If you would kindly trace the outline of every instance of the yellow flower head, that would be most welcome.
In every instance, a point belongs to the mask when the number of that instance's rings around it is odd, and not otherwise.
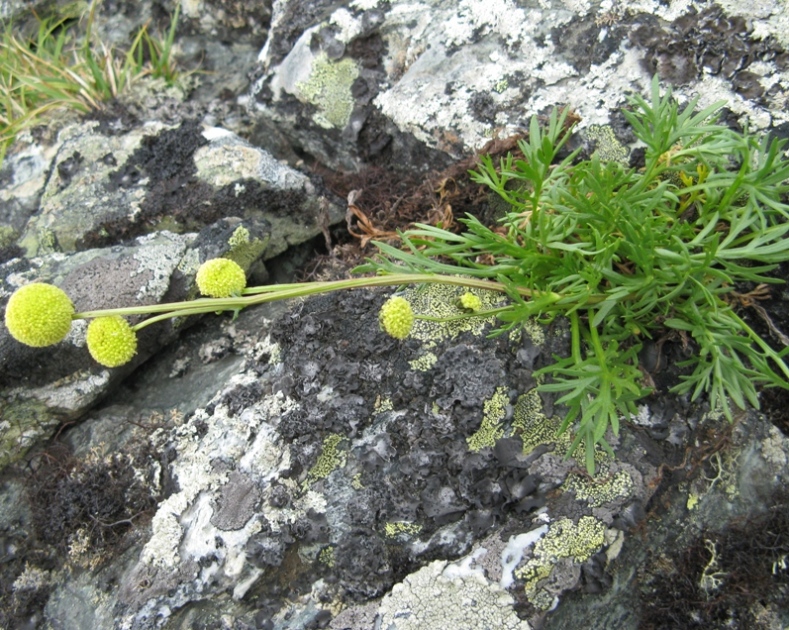
[[[137,338],[129,323],[119,315],[98,317],[90,322],[87,331],[86,340],[88,349],[92,357],[100,364],[111,368],[120,366],[130,361],[136,352],[137,346]]]
[[[382,327],[389,335],[397,339],[405,339],[409,334],[413,324],[414,316],[410,303],[404,298],[395,296],[388,299],[381,308],[379,315],[379,319]]]
[[[5,323],[11,335],[20,342],[33,347],[45,347],[62,341],[70,331],[72,319],[75,309],[67,294],[59,288],[45,283],[33,283],[21,287],[12,294],[7,305],[5,315]]]
[[[196,281],[199,289],[202,294],[209,297],[222,298],[240,295],[246,285],[246,276],[244,270],[234,261],[224,258],[216,258],[205,261],[198,270],[196,277]]]
[[[466,292],[460,296],[459,301],[462,308],[472,312],[476,312],[480,310],[482,306],[482,302],[480,298],[476,295],[470,292]]]

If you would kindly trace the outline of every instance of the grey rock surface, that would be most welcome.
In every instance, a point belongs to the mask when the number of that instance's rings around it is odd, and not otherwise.
[[[564,322],[488,339],[491,322],[463,328],[421,322],[407,341],[395,341],[379,330],[378,309],[392,290],[360,291],[188,321],[163,323],[145,330],[135,362],[113,371],[96,366],[84,350],[84,325],[53,349],[25,349],[0,330],[0,627],[127,630],[217,628],[400,630],[415,628],[683,628],[712,612],[718,627],[786,628],[789,533],[786,491],[789,442],[777,427],[782,398],[728,425],[702,405],[668,397],[650,398],[613,444],[616,459],[597,453],[600,474],[593,479],[567,453],[567,436],[557,437],[560,412],[551,396],[537,394],[533,371],[569,346]],[[198,263],[219,255],[233,256],[258,283],[288,276],[289,258],[343,217],[337,201],[303,164],[353,171],[373,166],[408,172],[439,170],[496,139],[519,133],[532,115],[569,104],[580,117],[584,137],[603,159],[628,159],[628,131],[617,111],[631,92],[645,93],[654,72],[683,99],[699,94],[702,106],[725,98],[728,122],[787,136],[788,20],[783,3],[538,0],[383,2],[183,0],[179,44],[185,59],[205,58],[211,72],[182,104],[171,93],[136,93],[88,120],[61,119],[19,140],[0,169],[0,306],[21,285],[39,279],[64,287],[79,309],[191,299]],[[149,18],[162,19],[152,5],[140,2],[136,11],[107,10],[99,26],[119,39]],[[417,312],[455,309],[452,291],[403,291]]]

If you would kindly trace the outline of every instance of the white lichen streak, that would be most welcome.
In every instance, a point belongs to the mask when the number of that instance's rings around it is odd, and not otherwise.
[[[273,426],[280,415],[297,404],[278,392],[235,416],[229,414],[224,406],[218,404],[212,416],[199,409],[189,422],[176,428],[178,457],[172,471],[180,490],[161,503],[152,520],[152,535],[141,554],[141,561],[165,568],[176,566],[186,558],[196,560],[211,554],[215,555],[225,575],[240,577],[245,566],[244,541],[260,529],[256,519],[252,519],[241,529],[230,531],[218,530],[211,522],[218,490],[227,480],[227,472],[218,472],[212,463],[216,458],[238,462],[237,469],[260,481],[276,476],[278,470],[289,465],[287,451],[278,444]],[[230,380],[228,388],[248,382],[253,377],[241,375]],[[200,438],[195,427],[199,420],[207,427],[207,433]],[[205,572],[204,578],[220,567],[214,567]],[[224,542],[217,546],[218,538]]]

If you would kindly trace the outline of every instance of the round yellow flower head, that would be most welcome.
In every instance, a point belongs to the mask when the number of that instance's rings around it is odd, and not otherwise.
[[[32,283],[17,289],[10,298],[5,311],[5,323],[11,335],[20,342],[33,347],[45,347],[62,341],[70,331],[74,306],[65,292],[59,288],[45,283]]]
[[[480,298],[472,293],[466,292],[460,296],[459,301],[461,307],[469,311],[476,312],[480,310],[482,306],[482,302]]]
[[[120,366],[130,361],[136,352],[137,346],[137,338],[129,323],[119,315],[98,317],[90,322],[87,331],[86,340],[88,349],[92,357],[100,364],[111,368]]]
[[[411,331],[414,319],[414,315],[410,304],[406,299],[396,296],[388,299],[382,306],[379,315],[379,319],[382,327],[389,335],[397,339],[405,339]]]
[[[246,285],[246,276],[244,270],[234,261],[224,258],[216,258],[205,261],[198,270],[196,277],[196,281],[199,289],[202,294],[209,297],[222,298],[240,295]]]

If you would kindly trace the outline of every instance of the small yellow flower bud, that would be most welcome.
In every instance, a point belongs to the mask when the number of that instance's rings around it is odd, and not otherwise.
[[[382,327],[389,335],[397,339],[405,339],[409,334],[413,324],[414,316],[410,303],[406,299],[395,296],[388,299],[381,308],[379,315],[379,319]]]
[[[196,280],[200,292],[205,296],[217,298],[223,298],[240,295],[246,285],[246,278],[244,270],[234,261],[224,258],[216,258],[205,261],[198,270]]]
[[[478,312],[482,307],[482,302],[480,298],[472,293],[466,291],[459,299],[460,305],[462,308],[472,312]]]
[[[5,315],[5,323],[11,335],[20,342],[33,347],[45,347],[62,341],[70,331],[74,306],[66,293],[59,288],[45,283],[33,283],[21,287],[12,294],[7,305]]]
[[[137,346],[137,338],[129,323],[119,315],[99,317],[91,321],[87,330],[86,340],[88,349],[92,357],[100,364],[111,368],[120,366],[130,361],[136,352]]]

